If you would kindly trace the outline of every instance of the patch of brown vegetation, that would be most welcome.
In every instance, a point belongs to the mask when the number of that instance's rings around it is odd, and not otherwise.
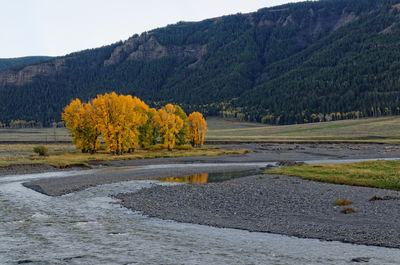
[[[305,162],[299,161],[300,162],[296,161],[291,161],[283,160],[285,161],[280,161],[276,164],[279,166],[285,167],[290,166],[302,166],[306,164]]]
[[[340,212],[344,214],[349,214],[357,212],[355,211],[356,210],[350,207],[344,207],[342,211]]]
[[[335,202],[335,205],[340,206],[344,206],[348,205],[353,204],[353,202],[345,198],[339,198],[341,199],[337,199]]]
[[[382,197],[375,195],[368,201],[372,201],[387,200],[400,200],[400,197],[390,196],[384,196]]]

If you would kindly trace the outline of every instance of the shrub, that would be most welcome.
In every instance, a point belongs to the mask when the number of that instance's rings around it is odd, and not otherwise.
[[[344,207],[342,211],[340,212],[344,214],[349,214],[357,212],[355,211],[356,210],[350,207]]]
[[[176,150],[191,150],[194,148],[190,145],[177,145],[173,148]]]
[[[47,156],[49,151],[48,152],[48,148],[42,145],[40,146],[35,146],[33,149],[33,151],[41,156]]]
[[[162,144],[158,144],[156,145],[152,145],[147,147],[146,150],[151,151],[160,151],[165,149],[166,147]]]
[[[344,206],[348,205],[353,204],[353,202],[345,198],[339,198],[341,199],[337,199],[335,202],[335,205],[340,206]]]

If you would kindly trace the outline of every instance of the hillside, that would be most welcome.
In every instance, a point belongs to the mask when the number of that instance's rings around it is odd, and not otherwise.
[[[20,68],[28,65],[37,63],[49,60],[52,57],[44,56],[27,56],[29,57],[9,58],[0,58],[0,71],[10,68]]]
[[[254,13],[233,15],[196,22],[183,22],[136,35],[125,41],[95,49],[75,53],[19,69],[8,69],[0,72],[0,121],[8,121],[13,119],[38,120],[46,124],[54,120],[59,120],[62,109],[73,98],[89,99],[100,93],[113,91],[135,95],[154,106],[170,102],[182,104],[186,111],[200,110],[207,115],[221,115],[251,121],[255,120],[273,124],[286,124],[360,117],[399,114],[400,81],[399,77],[400,47],[399,0],[323,0],[316,2],[306,2],[261,9]]]

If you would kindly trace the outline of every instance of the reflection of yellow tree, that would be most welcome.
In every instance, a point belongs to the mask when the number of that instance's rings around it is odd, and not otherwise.
[[[165,182],[185,183],[207,183],[209,174],[207,173],[203,173],[201,174],[196,174],[180,177],[175,177],[159,179],[160,181]]]
[[[208,177],[208,173],[204,173],[200,174],[196,174],[192,175],[191,180],[189,180],[191,184],[192,183],[207,183]]]

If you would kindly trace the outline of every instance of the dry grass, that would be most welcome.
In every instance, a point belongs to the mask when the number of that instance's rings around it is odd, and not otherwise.
[[[185,147],[179,150],[168,151],[164,149],[155,151],[139,149],[132,153],[126,154],[120,156],[112,155],[106,152],[101,152],[94,154],[87,154],[82,153],[71,144],[61,144],[45,145],[49,150],[49,155],[45,157],[37,155],[33,151],[34,144],[26,144],[4,145],[0,145],[0,166],[5,166],[13,164],[48,164],[62,168],[74,165],[88,165],[88,161],[102,161],[125,160],[151,158],[174,157],[205,156],[216,156],[224,154],[242,154],[248,152],[248,150],[226,150],[215,148],[191,148]]]
[[[337,206],[344,206],[353,204],[353,202],[345,198],[342,198],[335,200],[334,204]]]
[[[254,141],[287,142],[295,141],[298,142],[314,142],[318,141],[341,142],[375,142],[400,143],[400,116],[390,116],[392,117],[370,118],[354,120],[347,120],[294,125],[277,126],[265,125],[257,123],[244,123],[232,122],[216,118],[210,118],[207,120],[209,125],[209,131],[206,136],[206,140],[211,141]]]
[[[379,188],[396,190],[400,190],[400,161],[369,161],[364,162],[345,164],[335,164],[309,165],[286,167],[263,172],[266,174],[275,174],[297,176],[306,179],[337,184],[372,187]]]
[[[370,118],[354,120],[347,120],[294,125],[274,126],[251,122],[240,122],[230,121],[210,116],[207,120],[209,130],[206,136],[206,140],[211,141],[257,141],[280,142],[313,142],[317,141],[342,142],[375,142],[400,143],[400,116],[391,116],[393,117]],[[56,141],[71,141],[67,128],[44,128],[10,129],[0,128],[0,142],[31,142],[52,143]]]
[[[350,207],[344,207],[341,212],[341,213],[345,214],[349,214],[357,212],[354,210],[356,209],[354,209]]]
[[[70,142],[71,138],[68,133],[68,129],[64,128],[32,128],[18,129],[0,128],[0,142],[33,142],[52,143],[60,141],[66,142]]]

